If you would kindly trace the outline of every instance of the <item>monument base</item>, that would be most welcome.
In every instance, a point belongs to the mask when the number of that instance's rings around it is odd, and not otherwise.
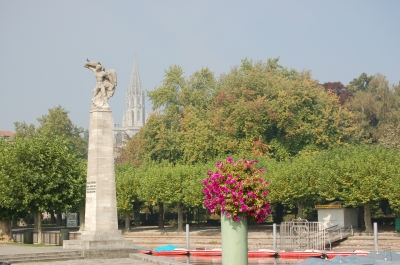
[[[133,245],[131,241],[123,239],[124,240],[91,240],[93,241],[85,240],[64,240],[63,243],[63,249],[76,250],[115,250],[128,249],[132,249]]]
[[[72,240],[63,240],[63,249],[86,250],[110,250],[125,249],[132,248],[133,244],[130,240],[126,240],[119,230],[114,231],[82,231],[78,239]]]
[[[112,231],[82,231],[80,236],[80,240],[87,241],[102,241],[109,240],[118,241],[125,240],[124,236],[122,235],[120,230],[116,230]]]

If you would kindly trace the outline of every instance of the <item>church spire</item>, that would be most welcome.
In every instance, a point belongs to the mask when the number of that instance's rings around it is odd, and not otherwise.
[[[130,94],[137,95],[142,94],[141,84],[139,72],[137,65],[136,55],[135,53],[133,66],[131,74],[129,87],[128,89]]]
[[[113,130],[114,134],[114,142],[116,146],[123,146],[125,143],[125,141],[137,134],[140,130],[145,124],[146,115],[145,114],[145,96],[142,88],[137,62],[136,55],[135,53],[134,59],[129,85],[126,92],[126,107],[123,114],[122,122],[122,126],[116,125]]]
[[[125,127],[139,126],[143,126],[145,121],[144,102],[144,93],[142,89],[141,84],[139,72],[137,64],[136,54],[134,60],[133,66],[131,74],[130,81],[126,94],[126,108],[124,112],[122,126]]]

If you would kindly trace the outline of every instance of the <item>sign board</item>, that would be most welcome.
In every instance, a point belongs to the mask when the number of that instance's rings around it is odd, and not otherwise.
[[[66,213],[66,217],[67,219],[66,224],[67,222],[67,227],[74,227],[78,226],[78,217],[77,213]]]

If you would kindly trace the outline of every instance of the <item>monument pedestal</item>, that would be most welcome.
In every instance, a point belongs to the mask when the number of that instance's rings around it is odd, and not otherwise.
[[[131,242],[127,240],[123,239],[119,240],[65,240],[63,243],[63,249],[78,250],[114,250],[129,249],[133,249],[132,246],[133,246]]]
[[[132,243],[124,239],[124,237],[118,229],[117,212],[116,193],[114,169],[113,136],[112,130],[113,126],[111,112],[110,108],[97,108],[91,110],[90,115],[89,143],[88,156],[87,182],[86,191],[85,227],[81,234],[80,240],[64,240],[63,245],[63,249],[98,250],[104,249],[104,250],[132,248]]]

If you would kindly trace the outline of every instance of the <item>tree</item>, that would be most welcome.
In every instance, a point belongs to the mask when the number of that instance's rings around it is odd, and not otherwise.
[[[396,201],[395,196],[390,196],[391,185],[398,174],[397,164],[400,162],[398,153],[375,145],[359,145],[361,146],[344,147],[321,153],[316,157],[318,165],[324,165],[321,170],[321,174],[315,185],[319,189],[320,195],[328,200],[339,200],[344,202],[345,206],[364,207],[364,219],[367,233],[372,231],[371,211],[373,206],[378,204],[381,200],[390,198],[392,202]]]
[[[123,146],[117,146],[115,152],[116,150],[116,155],[115,164],[118,165],[122,165],[127,163],[131,163],[135,165],[135,166],[139,166],[142,165],[144,156],[145,155],[144,150],[144,142],[142,138],[136,136],[130,137],[126,135],[127,140]]]
[[[196,108],[193,106],[188,106],[183,111],[183,116],[181,120],[180,127],[179,137],[181,140],[180,147],[182,151],[182,161],[191,164],[212,161],[222,152],[219,148],[222,144],[223,138],[221,140],[221,135],[217,132],[213,126],[213,121],[210,116],[210,111],[206,111]]]
[[[132,145],[131,141],[142,141],[142,146],[145,150],[136,149],[138,155],[142,154],[141,161],[155,161],[160,162],[164,160],[173,163],[180,160],[182,155],[181,148],[181,140],[178,135],[179,125],[176,120],[179,120],[178,116],[174,117],[170,117],[165,114],[156,112],[151,115],[147,121],[145,127],[140,131],[138,135],[132,138],[128,145]]]
[[[159,161],[166,160],[172,163],[180,161],[190,161],[194,163],[197,158],[193,158],[193,152],[187,147],[191,145],[185,142],[186,131],[188,127],[182,124],[182,120],[190,110],[196,111],[197,114],[204,115],[212,100],[212,92],[215,88],[215,78],[213,73],[206,68],[194,73],[189,79],[186,79],[181,68],[177,66],[171,66],[166,72],[162,85],[149,93],[149,97],[153,103],[153,109],[157,110],[148,120],[145,127],[141,131],[134,141],[140,142],[140,148],[137,149],[137,158],[144,160]],[[205,120],[203,116],[200,117]]]
[[[174,164],[164,161],[160,163],[152,163],[150,162],[142,166],[141,171],[142,175],[139,181],[140,189],[138,189],[138,196],[141,201],[150,206],[159,206],[159,227],[164,228],[163,219],[163,210],[164,204],[172,205],[176,205],[178,216],[178,226],[177,231],[183,231],[183,211],[184,207],[196,207],[201,205],[203,201],[203,196],[201,184],[205,177],[207,170],[207,165],[202,163],[192,165],[182,164]]]
[[[314,155],[300,155],[290,160],[286,161],[277,162],[273,164],[269,162],[266,168],[270,179],[270,193],[269,198],[274,202],[278,202],[290,207],[297,207],[298,217],[305,218],[303,211],[304,207],[314,205],[321,200],[318,188],[315,184],[320,175],[319,169],[321,166],[315,159]]]
[[[201,184],[205,177],[207,170],[204,164],[197,163],[193,165],[187,165],[177,164],[170,169],[169,181],[165,184],[165,188],[170,191],[171,195],[166,198],[168,203],[176,204],[178,212],[178,226],[177,231],[183,231],[183,211],[184,207],[194,207],[202,205],[204,197],[202,192],[202,188]]]
[[[293,69],[289,70],[278,65],[278,59],[269,59],[267,63],[259,62],[254,63],[249,60],[243,60],[241,65],[232,69],[230,73],[220,78],[213,108],[213,114],[211,118],[214,122],[213,126],[223,140],[223,145],[217,148],[224,152],[231,150],[235,153],[251,153],[261,146],[264,153],[279,160],[290,158],[300,152],[325,149],[331,146],[353,141],[352,136],[354,129],[352,125],[352,114],[339,105],[337,98],[326,93],[311,76],[309,72],[298,72]]]
[[[368,86],[373,77],[374,76],[369,76],[365,73],[362,73],[358,78],[354,78],[348,85],[349,92],[350,91],[354,93],[358,91],[366,91],[368,90]]]
[[[39,123],[39,127],[37,128],[32,124],[29,125],[24,122],[15,122],[16,138],[25,137],[32,137],[36,135],[41,135],[45,137],[50,141],[53,141],[53,137],[56,136],[61,137],[66,140],[69,148],[71,150],[80,158],[87,158],[88,138],[88,130],[84,131],[83,128],[75,126],[68,116],[69,112],[60,106],[49,109],[49,113],[37,119]],[[78,202],[82,204],[76,208],[80,213],[80,221],[81,225],[79,229],[83,229],[84,225],[84,208],[85,204],[84,200],[79,197]],[[80,180],[83,184],[86,180],[86,178]],[[45,209],[52,212],[55,209]],[[57,223],[59,223],[61,218],[57,218]],[[84,194],[85,190],[82,191]]]
[[[63,137],[67,140],[70,149],[75,151],[78,157],[87,158],[88,134],[84,130],[84,129],[73,124],[68,115],[69,112],[62,107],[58,106],[51,109],[49,109],[49,113],[37,119],[40,125],[37,129],[33,124],[28,125],[24,122],[15,122],[15,129],[16,133],[15,137],[31,137],[36,134],[40,134],[45,136],[49,138],[49,141],[54,135],[58,136]]]
[[[7,140],[0,139],[0,237],[1,237],[0,241],[12,241],[11,225],[11,221],[21,217],[23,217],[27,214],[27,210],[24,206],[22,202],[17,195],[22,194],[22,187],[15,185],[8,185],[8,179],[11,175],[15,175],[18,171],[18,167],[15,166],[15,160],[13,154],[13,145],[6,141]]]
[[[130,216],[132,212],[134,203],[139,201],[138,197],[138,193],[140,188],[139,180],[140,176],[140,172],[139,168],[132,164],[127,163],[119,165],[115,168],[116,190],[117,205],[117,209],[119,213],[124,214],[125,218],[125,230],[128,231],[130,230]],[[135,216],[135,219],[140,218],[140,216]]]
[[[165,188],[165,184],[169,182],[168,176],[167,174],[165,165],[169,163],[164,162],[163,165],[154,163],[149,163],[142,167],[143,173],[144,173],[139,182],[140,187],[139,193],[139,197],[146,205],[151,206],[159,206],[159,228],[164,229],[164,203],[170,199],[166,194],[170,195],[170,191]]]
[[[1,153],[7,152],[7,157],[2,156],[2,174],[0,185],[0,207],[6,207],[14,211],[35,213],[38,218],[38,243],[41,243],[41,212],[50,209],[61,211],[67,211],[83,201],[84,193],[84,184],[83,180],[86,173],[85,161],[76,157],[75,153],[68,148],[69,144],[65,139],[52,135],[51,140],[43,135],[38,134],[28,138],[17,138],[12,146],[5,147],[3,144]],[[7,163],[3,163],[4,159]]]
[[[385,77],[377,73],[368,83],[368,86],[366,90],[357,90],[353,99],[346,102],[345,107],[354,113],[355,117],[354,121],[356,126],[358,127],[359,136],[364,142],[371,143],[376,143],[387,134],[386,130],[391,126],[397,127],[400,121],[400,97],[396,94],[395,90],[390,88],[388,82]]]
[[[149,118],[145,126],[138,135],[129,141],[135,142],[131,161],[160,161],[164,160],[174,163],[192,163],[211,161],[218,157],[234,154],[251,154],[272,157],[279,160],[287,159],[301,152],[311,152],[354,141],[353,136],[355,128],[352,124],[352,114],[341,106],[337,97],[324,91],[311,77],[309,72],[298,72],[293,69],[289,70],[279,65],[277,59],[270,59],[265,63],[244,59],[240,65],[235,67],[227,74],[223,74],[217,80],[211,71],[206,68],[196,72],[188,79],[184,75],[182,68],[174,65],[167,70],[162,85],[149,93],[154,107],[158,111]]]
[[[323,84],[322,85],[322,86],[326,91],[335,95],[339,98],[339,103],[343,106],[345,102],[353,97],[353,93],[348,90],[347,89],[341,82],[327,82]]]

